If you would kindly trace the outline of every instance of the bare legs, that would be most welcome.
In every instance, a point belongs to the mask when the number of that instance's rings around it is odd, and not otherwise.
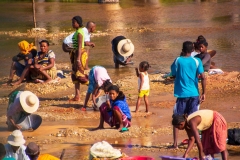
[[[222,160],[227,160],[228,158],[227,159],[228,155],[227,149],[221,152]]]
[[[123,127],[122,114],[117,110],[113,109],[113,113],[116,120],[116,124],[119,124],[119,128],[117,129],[121,129]]]
[[[173,126],[173,137],[174,141],[172,146],[170,147],[173,148],[178,148],[177,142],[178,134],[178,130],[179,132],[178,128],[177,128]]]
[[[91,95],[91,93],[87,93],[85,99],[84,106],[82,107],[86,109],[87,105],[88,102]]]
[[[146,107],[146,111],[144,112],[148,112],[149,106],[148,96],[145,95],[144,98],[145,105]],[[135,112],[138,112],[139,110],[140,103],[141,101],[141,97],[138,97],[137,101],[136,106]]]
[[[74,84],[75,90],[75,94],[74,98],[73,98],[69,101],[79,101],[80,99],[80,83],[76,83]]]

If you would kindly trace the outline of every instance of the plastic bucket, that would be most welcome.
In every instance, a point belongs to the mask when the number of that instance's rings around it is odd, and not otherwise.
[[[154,158],[146,156],[135,156],[133,157],[128,157],[122,158],[119,160],[156,160]]]
[[[101,103],[105,103],[108,98],[108,95],[104,95],[99,97],[96,99],[96,104],[98,108],[103,104]]]

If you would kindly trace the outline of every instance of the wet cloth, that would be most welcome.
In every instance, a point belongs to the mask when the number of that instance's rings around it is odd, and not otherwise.
[[[89,82],[88,91],[86,92],[90,93],[94,93],[93,92],[97,85],[100,87],[102,86],[105,81],[109,79],[110,81],[111,82],[112,82],[109,75],[108,75],[107,71],[104,67],[100,66],[95,66],[90,70],[89,75]]]
[[[202,131],[202,141],[203,151],[205,154],[206,155],[212,154],[219,153],[225,150],[226,150],[227,129],[227,123],[223,116],[217,112],[215,110],[213,113],[213,122],[211,126],[211,127],[206,130]]]
[[[28,156],[27,156],[25,152],[26,146],[22,145],[21,145],[17,151],[15,152],[17,153],[14,153],[10,144],[5,144],[6,156],[8,158],[12,157],[16,159],[17,160],[30,160]]]
[[[109,111],[107,107],[107,105],[108,104],[104,103],[100,106],[99,110],[100,110],[101,117],[102,116],[104,121],[111,126],[111,127],[116,126],[116,121],[113,114],[109,112],[113,112],[111,111]],[[122,115],[123,127],[129,127],[131,126],[131,122],[129,118],[128,120],[128,118],[122,111],[119,107],[115,106],[114,109],[118,110],[121,114]]]
[[[77,64],[78,64],[77,59],[78,50],[76,50],[74,49],[70,54],[70,58],[72,63],[73,61],[72,68],[72,73],[71,75],[72,81],[74,84],[79,83],[88,85],[89,84],[88,77],[88,70],[85,70],[87,62],[88,56],[88,55],[85,49],[83,47],[81,50],[81,55],[80,60],[82,65],[78,69]]]
[[[175,76],[174,87],[174,96],[180,98],[185,98],[190,97],[199,96],[198,83],[198,79],[197,75],[202,73],[204,72],[202,63],[200,59],[199,58],[187,57],[182,56],[177,58],[176,58],[172,65],[171,66],[171,70],[172,76]]]

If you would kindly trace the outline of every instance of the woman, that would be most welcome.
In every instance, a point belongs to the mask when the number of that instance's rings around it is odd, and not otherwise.
[[[35,80],[36,83],[41,82],[47,83],[50,82],[57,77],[57,71],[55,63],[55,55],[53,51],[51,50],[49,50],[49,42],[46,40],[41,40],[43,41],[39,42],[41,51],[37,53],[36,57],[34,59],[34,64],[31,68],[32,73],[31,78]]]
[[[103,123],[104,125],[104,121],[110,125],[111,127],[116,126],[116,129],[119,129],[120,132],[128,131],[128,127],[132,126],[131,125],[131,113],[128,105],[126,101],[126,98],[122,91],[120,91],[118,87],[115,85],[113,85],[108,88],[108,93],[110,100],[107,100],[107,102],[102,104],[103,105],[99,108],[100,112],[100,122],[99,126],[95,129],[93,130],[102,129],[104,128]]]
[[[194,142],[196,142],[199,152],[199,156],[200,160],[204,160],[204,154],[207,155],[211,154],[213,158],[215,153],[221,153],[222,157],[222,160],[227,160],[227,151],[226,147],[227,131],[227,124],[225,120],[222,116],[222,115],[215,111],[209,110],[200,110],[191,114],[187,117],[186,115],[173,115],[172,124],[175,127],[181,130],[185,129],[187,133],[189,138],[187,150],[186,150],[184,155],[182,156],[185,158],[187,157],[194,144]],[[202,143],[200,140],[199,134],[198,130],[202,131]]]
[[[71,77],[73,82],[75,86],[75,97],[69,100],[72,101],[80,101],[80,84],[88,84],[88,78],[87,74],[86,67],[88,56],[88,55],[85,49],[84,48],[84,33],[83,28],[82,19],[80,16],[76,16],[72,18],[72,27],[77,30],[76,31],[73,36],[72,38],[73,42],[73,49],[70,53],[70,58],[72,66],[72,72],[73,70]]]
[[[99,90],[102,89],[107,90],[103,88],[105,88],[112,84],[111,81],[110,77],[107,72],[107,71],[104,67],[100,66],[95,66],[90,70],[89,75],[89,83],[87,93],[85,99],[84,105],[81,109],[82,111],[86,111],[87,104],[89,99],[92,93],[92,100],[95,107],[96,105],[96,99],[100,94]]]

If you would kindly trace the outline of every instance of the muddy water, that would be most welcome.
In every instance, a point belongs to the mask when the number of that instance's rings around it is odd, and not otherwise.
[[[77,3],[48,2],[37,1],[36,15],[37,21],[37,27],[41,27],[45,28],[51,33],[57,33],[65,31],[73,31],[71,27],[71,18],[76,15],[82,15],[85,25],[87,21],[91,20],[96,22],[98,31],[106,32],[110,35],[97,37],[92,37],[92,40],[97,46],[91,50],[89,66],[102,65],[107,68],[111,76],[116,80],[118,76],[122,76],[135,73],[133,68],[141,61],[145,60],[149,61],[152,67],[152,71],[169,71],[169,67],[173,60],[181,51],[181,45],[183,41],[188,40],[194,41],[200,34],[204,35],[207,39],[209,43],[209,49],[213,49],[217,50],[217,54],[213,60],[219,67],[225,71],[240,71],[239,55],[240,51],[240,44],[239,40],[240,32],[240,4],[239,0],[225,1],[187,1],[129,0],[123,0],[118,4]],[[32,27],[31,6],[31,2],[14,2],[0,2],[0,31],[16,31],[25,32]],[[135,64],[115,70],[112,59],[111,44],[111,40],[118,35],[123,35],[132,40],[135,46],[134,59]],[[93,142],[84,142],[73,139],[66,143],[46,145],[42,146],[43,153],[51,153],[55,155],[60,155],[61,149],[67,148],[66,155],[67,159],[77,159],[84,156]],[[25,37],[13,37],[6,35],[0,35],[0,58],[2,61],[0,69],[0,77],[7,76],[9,69],[11,57],[18,52],[17,44],[20,40],[25,39],[29,41],[35,41],[34,39]],[[117,139],[118,143],[113,146],[120,148],[129,155],[142,155],[147,153],[136,149],[131,145],[152,146],[156,141],[167,142],[171,142],[172,134],[159,137],[148,137],[125,139]],[[99,124],[85,119],[80,122],[76,121],[60,122],[44,122],[43,126],[33,133],[25,133],[29,136],[37,137],[38,135],[55,133],[61,128],[65,128],[71,125],[77,125],[81,127],[93,127]],[[62,39],[58,39],[50,38],[51,48],[57,55],[56,63],[68,62],[68,55],[61,50]],[[159,124],[153,119],[134,118],[133,125],[157,126]],[[162,154],[181,156],[181,152],[166,152],[161,153],[157,152],[146,152],[157,159]],[[231,151],[231,160],[236,160],[240,158],[237,152]],[[4,128],[5,124],[1,124],[1,135],[4,134],[7,138],[8,132]],[[162,114],[171,112],[171,110],[162,110],[156,109],[156,112]],[[156,118],[169,122],[169,118],[163,116]],[[6,106],[1,105],[1,116]],[[116,138],[108,141],[114,144]],[[185,138],[183,133],[180,138]],[[60,127],[59,123],[63,124]]]

